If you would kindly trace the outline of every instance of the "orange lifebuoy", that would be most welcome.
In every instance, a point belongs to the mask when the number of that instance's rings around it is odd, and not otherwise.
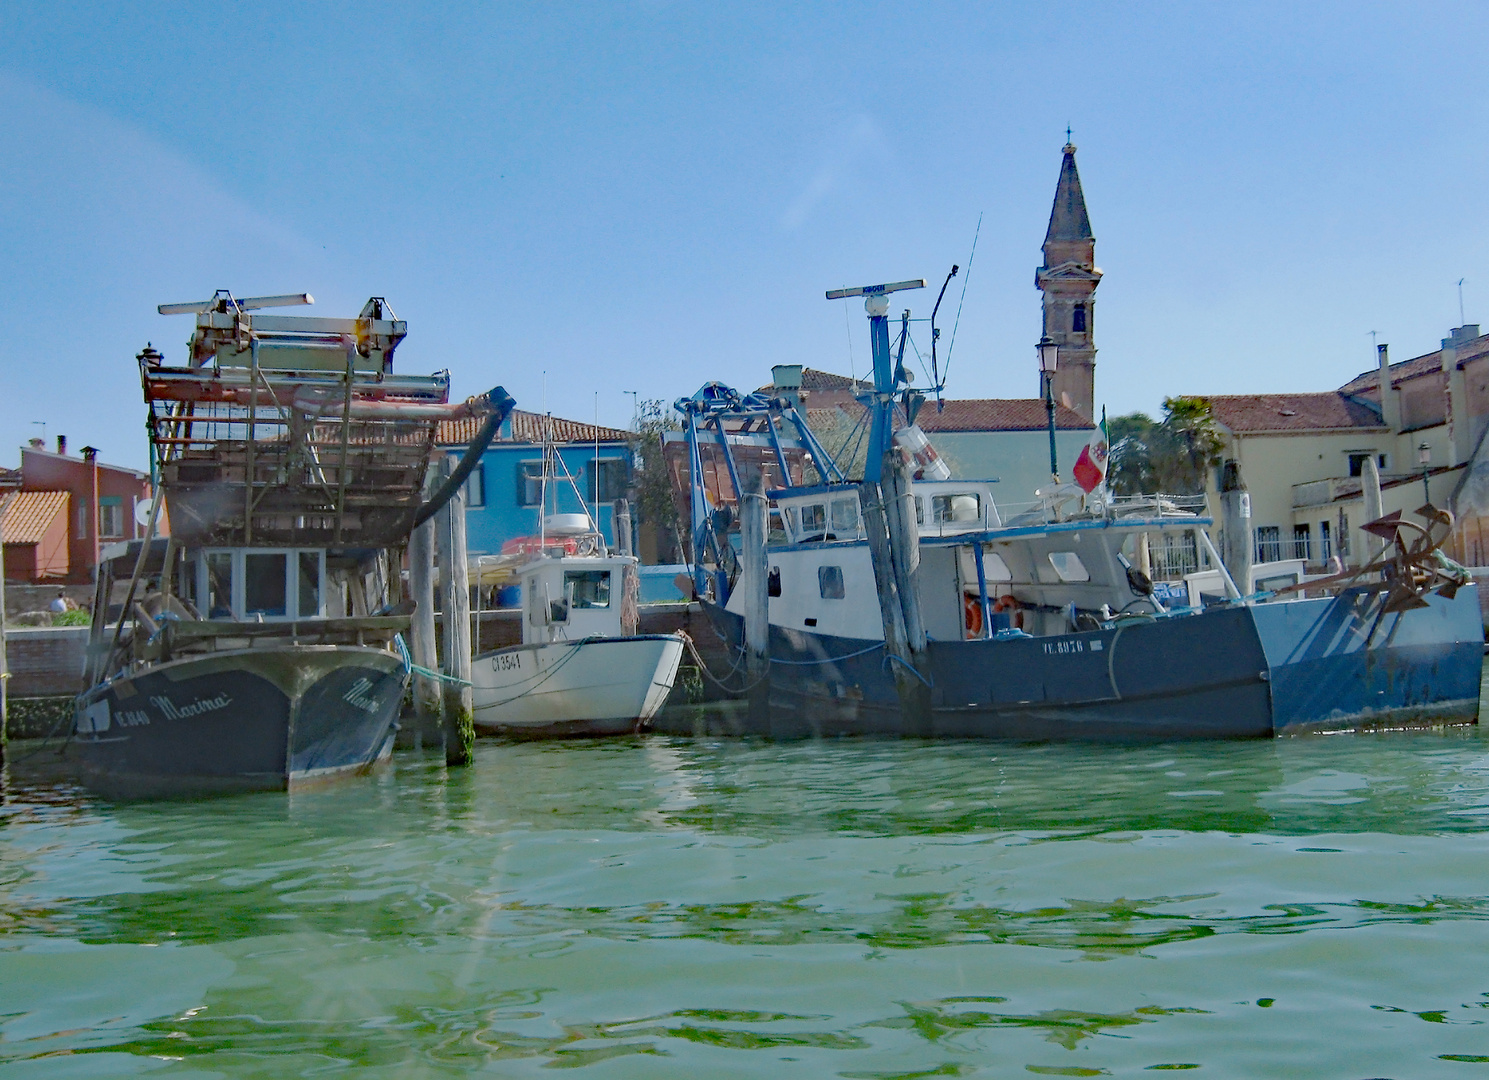
[[[983,629],[983,617],[980,599],[976,596],[966,595],[964,599],[964,618],[967,638],[975,638],[981,636]]]
[[[995,613],[1009,612],[1009,622],[1012,627],[1023,628],[1022,604],[1011,594],[998,597],[991,609]]]

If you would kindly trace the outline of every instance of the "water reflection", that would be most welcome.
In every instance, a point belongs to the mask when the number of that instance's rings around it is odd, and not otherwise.
[[[1489,943],[1489,892],[1482,884],[1489,747],[1472,731],[1228,744],[1090,747],[852,741],[790,744],[651,738],[570,744],[480,744],[476,767],[448,773],[436,757],[401,754],[392,769],[358,783],[202,802],[114,805],[45,779],[12,772],[0,816],[0,1063],[95,1054],[100,1073],[133,1070],[132,1061],[239,1076],[356,1068],[393,1075],[500,1069],[503,1062],[640,1075],[953,1076],[997,1067],[1056,1076],[1204,1067],[1246,1076],[1360,1059],[1359,1075],[1417,1075],[1476,1058],[1489,990],[1475,959]]]

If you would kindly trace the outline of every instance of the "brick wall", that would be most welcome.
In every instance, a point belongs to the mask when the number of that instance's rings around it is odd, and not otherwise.
[[[6,635],[6,657],[10,676],[8,694],[17,698],[75,694],[82,689],[82,671],[89,631],[89,627],[37,628],[10,628]]]

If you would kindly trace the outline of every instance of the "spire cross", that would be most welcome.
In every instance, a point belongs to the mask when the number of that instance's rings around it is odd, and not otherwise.
[[[1071,143],[1072,128],[1067,124],[1067,144]]]

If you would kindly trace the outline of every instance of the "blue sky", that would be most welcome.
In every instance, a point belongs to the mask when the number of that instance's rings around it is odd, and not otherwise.
[[[826,302],[825,289],[922,276],[937,283],[958,262],[968,285],[949,371],[951,397],[1032,396],[1040,310],[1033,282],[1067,123],[1072,126],[1104,279],[1096,298],[1097,396],[1114,413],[1158,409],[1163,395],[1331,389],[1372,364],[1371,330],[1401,359],[1431,350],[1458,320],[1458,278],[1468,320],[1489,322],[1485,165],[1489,75],[1476,58],[1489,18],[1483,5],[689,4],[655,1],[628,4],[338,5],[8,5],[0,13],[0,207],[0,440],[13,447],[42,430],[100,446],[107,461],[146,461],[134,354],[149,340],[180,360],[190,323],[155,314],[156,303],[204,298],[221,286],[243,295],[310,290],[322,315],[353,315],[369,295],[384,295],[411,330],[397,357],[405,372],[450,368],[461,396],[503,383],[523,407],[625,426],[634,392],[671,401],[710,379],[754,387],[780,362],[863,373],[868,345],[861,303]],[[919,317],[935,302],[933,290],[902,295]],[[939,320],[949,336],[961,278]],[[965,269],[979,214],[977,259]]]

